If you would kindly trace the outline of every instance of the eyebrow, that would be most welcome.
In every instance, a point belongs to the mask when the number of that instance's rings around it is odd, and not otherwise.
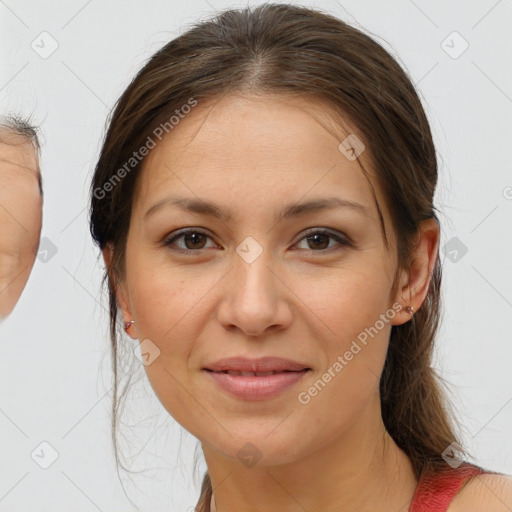
[[[367,208],[361,204],[350,200],[337,197],[331,197],[290,204],[283,207],[277,217],[278,221],[341,207],[350,208],[359,213],[371,218],[371,215]],[[164,207],[173,206],[177,207],[183,210],[214,217],[224,221],[229,221],[233,216],[231,212],[223,210],[217,205],[213,203],[199,199],[173,196],[169,196],[159,201],[149,208],[144,215],[145,221],[152,215]]]

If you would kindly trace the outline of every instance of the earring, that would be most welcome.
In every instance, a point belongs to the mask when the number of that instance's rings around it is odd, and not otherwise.
[[[136,322],[132,321],[134,320],[127,322],[125,322],[124,327],[125,331],[128,332],[129,327]]]
[[[408,314],[413,315],[414,308],[411,306],[407,306],[405,309],[405,310]]]

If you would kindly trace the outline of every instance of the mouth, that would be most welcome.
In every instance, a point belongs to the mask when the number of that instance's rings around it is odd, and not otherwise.
[[[204,367],[203,370],[209,370],[217,373],[226,372],[237,372],[248,375],[259,374],[272,374],[276,372],[281,373],[291,371],[302,371],[308,369],[312,369],[308,365],[294,360],[277,357],[267,356],[254,359],[243,356],[235,356],[233,357],[223,358]]]
[[[212,380],[216,387],[232,397],[245,402],[268,400],[282,395],[286,390],[290,390],[310,372],[312,368],[305,368],[301,370],[277,370],[260,372],[233,370],[224,370],[214,371],[210,369],[204,369],[205,374]]]
[[[235,370],[230,370],[216,371],[206,368],[205,370],[209,372],[240,376],[252,376],[263,377],[272,375],[276,374],[289,373],[298,373],[305,372],[311,370],[311,368],[305,368],[301,370],[278,370],[262,372],[243,371]]]

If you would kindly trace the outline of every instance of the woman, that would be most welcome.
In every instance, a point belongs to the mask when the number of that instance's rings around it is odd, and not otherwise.
[[[439,223],[433,201],[437,178],[436,155],[426,117],[412,83],[393,58],[375,41],[331,15],[303,7],[269,4],[252,9],[232,10],[197,25],[159,50],[130,83],[113,112],[92,182],[91,232],[104,257],[110,298],[110,324],[114,361],[118,353],[118,320],[122,319],[127,335],[140,340],[141,358],[151,385],[166,410],[201,443],[208,469],[196,510],[203,512],[320,510],[429,511],[509,510],[512,506],[511,478],[490,472],[464,461],[448,406],[430,362],[440,315]],[[119,403],[116,360],[113,431],[115,436]]]
[[[25,287],[34,264],[39,244],[42,221],[42,206],[43,198],[42,181],[39,166],[39,155],[40,147],[37,131],[29,122],[17,114],[0,118],[0,321],[4,320],[13,310]]]

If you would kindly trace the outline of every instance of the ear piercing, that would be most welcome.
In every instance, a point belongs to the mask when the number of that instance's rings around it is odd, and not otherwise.
[[[414,309],[412,306],[408,306],[404,308],[406,309],[405,310],[408,314],[413,315]]]

